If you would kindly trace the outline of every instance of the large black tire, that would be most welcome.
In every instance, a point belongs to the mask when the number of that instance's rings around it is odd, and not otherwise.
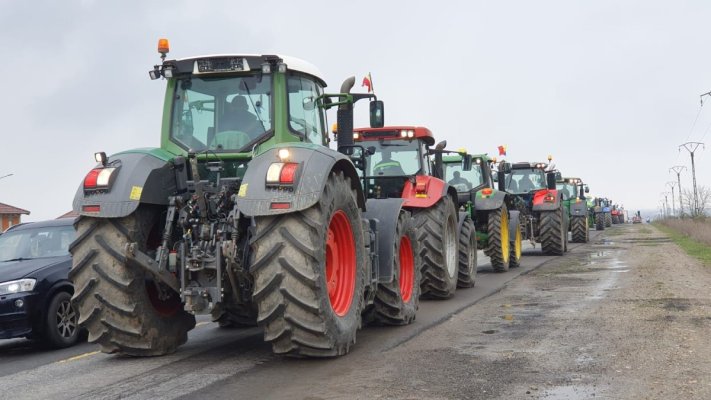
[[[79,337],[78,314],[71,303],[71,296],[68,292],[60,291],[53,296],[49,304],[45,318],[45,325],[43,329],[45,343],[52,348],[65,348],[73,345],[78,341]]]
[[[146,252],[153,250],[148,243],[153,229],[163,229],[159,221],[160,209],[141,206],[132,214],[126,217],[109,219],[82,217],[75,223],[77,238],[70,248],[73,258],[73,265],[69,275],[75,286],[75,291],[72,300],[80,315],[79,324],[88,331],[88,342],[99,344],[103,353],[117,353],[134,356],[156,356],[174,352],[178,346],[187,341],[187,332],[195,326],[195,317],[184,311],[178,293],[163,285],[155,282],[150,274],[140,267],[128,263],[122,251],[128,243],[137,242],[139,250]],[[164,293],[164,299],[158,298],[160,292]]]
[[[595,226],[597,231],[601,231],[604,230],[605,226],[604,217],[604,213],[598,212],[599,213],[595,213]]]
[[[471,218],[467,217],[462,223],[459,233],[459,245],[458,280],[457,284],[459,288],[469,288],[475,285],[477,270],[477,244],[475,226]]]
[[[375,295],[372,315],[374,322],[386,325],[405,325],[410,323],[414,320],[419,306],[421,271],[420,272],[421,261],[414,224],[410,213],[406,211],[401,211],[394,236],[392,240],[393,252],[393,282],[386,284],[379,284]],[[386,245],[384,239],[380,245]]]
[[[575,243],[587,243],[589,239],[588,217],[571,217],[571,225],[572,241]]]
[[[521,260],[522,256],[522,235],[520,221],[519,219],[514,236],[510,242],[510,247],[509,268],[515,268],[520,267]]]
[[[544,211],[540,213],[539,229],[540,233],[540,240],[543,253],[551,255],[563,255],[566,249],[567,235],[567,228],[564,221],[562,208],[552,211]]]
[[[606,228],[612,226],[612,218],[611,213],[607,212],[605,212],[604,215],[604,223]]]
[[[366,265],[369,261],[366,253],[360,211],[349,179],[338,171],[330,174],[318,203],[303,211],[273,216],[256,217],[254,234],[251,239],[253,262],[250,269],[254,276],[254,290],[253,299],[258,309],[257,323],[264,329],[264,341],[271,342],[274,353],[294,356],[329,357],[346,354],[355,342],[357,330],[361,324]],[[334,294],[333,305],[329,292]]]
[[[508,271],[510,264],[510,243],[509,226],[508,217],[509,219],[508,209],[504,203],[501,208],[488,212],[487,225],[488,238],[487,241],[487,253],[489,256],[492,267],[495,272],[503,272]]]
[[[458,272],[458,253],[457,220],[458,214],[451,197],[447,194],[432,207],[416,211],[414,214],[417,238],[421,246],[420,251],[422,258],[422,280],[421,285],[422,295],[430,298],[443,299],[451,297],[456,292]]]
[[[619,219],[617,215],[612,215],[611,218],[611,223],[613,224],[617,224],[619,223]]]

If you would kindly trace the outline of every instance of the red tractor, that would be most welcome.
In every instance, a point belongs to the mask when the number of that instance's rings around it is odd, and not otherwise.
[[[429,156],[435,151],[443,149],[447,142],[440,143],[432,150],[435,140],[431,131],[425,127],[405,126],[390,126],[379,128],[355,128],[353,136],[355,147],[361,146],[360,156],[364,165],[364,191],[368,199],[396,199],[402,202],[402,208],[411,211],[415,223],[417,240],[421,248],[422,270],[421,291],[424,296],[442,299],[452,296],[457,287],[470,287],[474,285],[476,270],[476,238],[474,224],[468,215],[458,212],[457,190],[435,175]],[[471,156],[462,162],[471,168]]]

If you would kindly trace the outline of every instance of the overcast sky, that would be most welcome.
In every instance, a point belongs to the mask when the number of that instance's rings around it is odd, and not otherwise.
[[[669,189],[664,184],[677,178],[667,170],[677,164],[689,167],[682,175],[682,186],[691,187],[689,154],[676,149],[685,141],[707,141],[711,146],[711,100],[701,109],[698,95],[711,90],[711,1],[464,1],[458,2],[406,1],[258,1],[71,1],[1,0],[0,5],[0,81],[0,176],[14,174],[0,180],[0,201],[32,212],[25,222],[53,218],[71,210],[72,199],[85,174],[94,166],[93,152],[113,153],[134,147],[158,147],[165,81],[150,81],[147,72],[159,60],[156,48],[158,37],[170,38],[172,59],[212,53],[282,53],[306,59],[320,68],[333,93],[345,77],[372,73],[376,94],[386,102],[386,124],[425,125],[452,148],[494,154],[498,145],[508,145],[508,161],[543,160],[550,153],[563,174],[583,177],[595,194],[605,195],[631,209],[658,208],[661,192]],[[711,186],[711,148],[696,153],[698,185]]]

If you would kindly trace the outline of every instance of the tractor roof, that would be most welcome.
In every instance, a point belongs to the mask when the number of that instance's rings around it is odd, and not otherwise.
[[[582,179],[581,179],[577,177],[564,177],[561,179],[557,181],[563,183],[576,184],[581,184],[583,183]]]
[[[383,139],[392,140],[411,140],[415,139],[422,140],[428,145],[430,146],[434,145],[435,140],[431,131],[427,127],[409,126],[388,126],[380,128],[360,128],[354,129],[354,141],[370,141]]]
[[[456,163],[462,161],[462,156],[459,154],[452,154],[443,156],[443,163]],[[471,154],[472,158],[475,163],[477,158],[484,162],[489,162],[493,161],[493,157],[489,157],[487,153],[481,154]]]
[[[199,60],[228,60],[232,59],[237,60],[242,60],[242,67],[246,70],[260,70],[263,64],[269,61],[281,61],[286,64],[288,69],[305,73],[317,78],[324,87],[327,86],[319,69],[312,64],[304,60],[295,57],[284,55],[266,55],[244,54],[213,54],[209,55],[205,55],[166,61],[164,64],[171,64],[175,66],[179,73],[193,73],[200,74],[196,61]]]
[[[511,165],[512,169],[540,169],[545,170],[548,166],[548,164],[543,162],[518,162]]]

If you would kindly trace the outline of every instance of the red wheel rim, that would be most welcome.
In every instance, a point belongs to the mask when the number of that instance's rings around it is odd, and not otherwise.
[[[414,259],[410,239],[406,236],[402,236],[400,243],[399,255],[400,267],[400,294],[402,299],[406,304],[410,300],[412,296],[415,272],[414,268]]]
[[[167,299],[161,299],[155,284],[152,280],[146,280],[145,283],[149,300],[154,309],[159,315],[167,317],[174,315],[182,308],[180,297],[170,289],[171,291]]]
[[[351,306],[355,289],[356,269],[356,255],[354,238],[350,222],[344,211],[338,210],[332,217],[328,227],[326,247],[326,280],[330,304],[335,314],[341,317],[347,314]]]

